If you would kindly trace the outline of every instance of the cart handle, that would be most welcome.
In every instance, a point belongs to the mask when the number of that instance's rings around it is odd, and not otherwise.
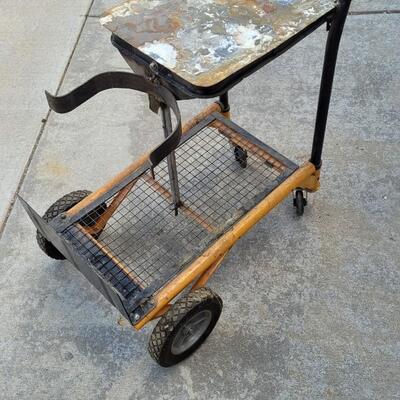
[[[46,96],[49,107],[54,111],[58,113],[67,113],[73,110],[94,96],[98,93],[108,89],[116,88],[137,90],[154,96],[157,101],[164,104],[168,107],[173,110],[176,120],[176,124],[169,136],[149,154],[150,167],[154,167],[158,164],[168,155],[175,150],[180,142],[182,132],[180,111],[176,100],[173,94],[167,89],[150,81],[142,76],[126,72],[106,72],[95,76],[80,86],[76,88],[67,94],[60,96],[53,96],[47,91],[45,91]]]

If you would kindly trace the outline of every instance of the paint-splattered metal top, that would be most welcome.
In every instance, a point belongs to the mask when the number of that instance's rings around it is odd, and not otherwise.
[[[141,51],[189,82],[197,86],[212,86],[270,51],[335,7],[335,0],[130,0],[114,8],[102,16],[101,23],[120,38]]]

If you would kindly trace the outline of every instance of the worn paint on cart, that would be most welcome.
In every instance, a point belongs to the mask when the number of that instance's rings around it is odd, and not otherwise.
[[[210,86],[219,82],[269,52],[335,7],[335,0],[238,0],[234,1],[222,0],[130,0],[114,8],[102,16],[101,23],[116,35],[134,47],[138,49],[192,84],[199,86]]]

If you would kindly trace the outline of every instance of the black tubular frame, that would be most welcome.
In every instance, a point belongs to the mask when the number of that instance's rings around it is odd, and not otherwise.
[[[225,92],[225,93],[219,96],[219,103],[221,106],[221,111],[224,113],[226,113],[230,111],[229,97],[228,92]]]
[[[347,16],[351,0],[339,0],[337,8],[332,20],[328,22],[328,27],[329,31],[327,40],[322,73],[317,112],[314,135],[310,162],[314,164],[318,170],[320,169],[322,162],[321,158],[323,147],[329,108],[337,57],[342,33]]]

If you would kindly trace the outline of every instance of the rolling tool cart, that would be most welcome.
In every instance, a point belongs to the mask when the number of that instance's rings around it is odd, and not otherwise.
[[[57,259],[68,259],[120,312],[138,330],[154,319],[159,319],[149,340],[149,353],[162,366],[174,365],[194,352],[212,331],[221,314],[222,298],[205,286],[235,242],[284,199],[293,193],[295,209],[300,216],[305,206],[305,193],[318,191],[322,149],[339,42],[351,0],[214,0],[157,0],[132,0],[112,9],[101,18],[102,24],[112,32],[112,42],[135,73],[111,72],[100,74],[64,96],[54,97],[46,93],[51,109],[62,114],[71,111],[101,91],[112,88],[132,89],[148,94],[150,110],[161,115],[164,137],[160,145],[137,160],[95,192],[80,190],[67,194],[53,204],[41,218],[22,198],[23,205],[36,226],[38,244],[48,256]],[[327,24],[328,33],[311,159],[299,166],[265,144],[230,120],[228,91],[244,78],[279,56],[323,24]],[[177,100],[215,97],[219,99],[182,126]]]

